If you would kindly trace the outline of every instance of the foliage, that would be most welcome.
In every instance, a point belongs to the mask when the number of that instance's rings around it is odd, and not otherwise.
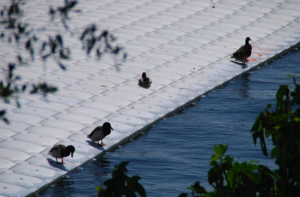
[[[265,139],[271,137],[273,147],[270,154],[271,158],[275,158],[279,169],[275,169],[273,177],[276,179],[277,195],[280,196],[300,196],[300,110],[299,106],[300,102],[300,85],[296,83],[296,78],[291,75],[287,75],[293,79],[294,90],[290,91],[290,85],[280,85],[276,95],[276,106],[275,110],[271,110],[272,107],[270,103],[265,107],[265,111],[259,114],[251,130],[253,138],[255,145],[259,138],[262,151],[265,156],[269,156]]]
[[[47,94],[56,92],[58,88],[43,82],[37,82],[32,84],[22,83],[21,76],[13,74],[14,72],[19,66],[30,65],[30,62],[35,60],[35,57],[38,55],[44,63],[51,57],[63,71],[67,70],[67,67],[63,64],[63,60],[69,60],[71,55],[71,50],[64,45],[63,36],[59,34],[49,36],[47,40],[39,40],[38,32],[45,30],[43,29],[34,29],[30,27],[30,25],[22,20],[24,13],[22,9],[22,5],[26,4],[26,1],[20,0],[12,0],[10,5],[3,8],[0,12],[0,42],[6,42],[20,46],[24,46],[25,51],[29,52],[30,59],[25,59],[21,53],[18,54],[15,60],[8,64],[6,71],[7,75],[4,80],[0,80],[0,98],[2,98],[5,103],[10,103],[11,98],[14,99],[17,107],[21,107],[19,99],[21,93],[40,94],[47,97]],[[88,56],[94,48],[95,50],[95,54],[99,59],[104,53],[112,54],[117,66],[117,56],[123,52],[123,60],[126,60],[127,55],[122,47],[118,46],[114,46],[113,42],[117,39],[106,30],[102,31],[98,36],[95,35],[97,29],[96,25],[92,25],[83,30],[82,34],[78,36],[78,41],[82,42],[83,48]],[[60,19],[66,31],[71,33],[71,36],[77,36],[72,32],[70,32],[66,21],[69,20],[69,13],[73,11],[77,13],[81,11],[74,9],[78,3],[76,0],[65,0],[64,5],[56,8],[49,7],[49,15],[52,22],[57,18]],[[6,116],[6,110],[0,110],[0,117],[6,124],[10,123]],[[37,48],[39,52],[36,52]]]
[[[63,25],[66,29],[70,29],[69,28],[66,22],[69,18],[69,12],[77,5],[77,1],[72,1],[74,0],[68,1],[70,0],[65,0],[65,4],[64,6],[56,7],[58,8],[49,7],[49,14],[51,17],[51,19],[53,22],[55,18],[58,17],[60,18]],[[75,12],[80,12],[80,10],[75,10]]]
[[[271,172],[266,166],[254,164],[254,161],[248,162],[234,162],[234,158],[228,155],[224,156],[226,152],[228,146],[223,144],[219,144],[218,146],[214,146],[213,148],[215,152],[212,156],[210,166],[212,166],[208,173],[208,182],[215,190],[211,192],[207,192],[205,188],[201,186],[199,182],[197,182],[193,185],[188,188],[192,191],[192,196],[197,197],[228,197],[253,196],[257,196],[257,194],[265,194],[269,191],[273,190],[272,185],[273,180],[271,176]],[[187,197],[189,194],[182,194],[178,197]]]
[[[48,41],[44,41],[41,48],[40,53],[41,56],[43,61],[46,61],[49,57],[53,57],[59,66],[62,70],[66,70],[66,66],[63,65],[61,61],[62,60],[68,60],[70,57],[70,49],[65,47],[63,41],[62,37],[61,35],[57,35],[54,37],[49,36]]]
[[[131,177],[126,174],[127,170],[126,166],[127,166],[128,162],[123,162],[120,164],[115,166],[115,168],[112,173],[112,178],[105,181],[104,184],[106,188],[99,186],[96,188],[98,192],[98,197],[120,197],[124,195],[124,196],[129,197],[135,197],[138,195],[137,194],[142,197],[146,197],[146,193],[145,190],[142,185],[138,182],[141,178],[138,176],[133,176]]]
[[[107,52],[112,54],[117,55],[123,50],[123,48],[118,46],[113,47],[111,43],[115,41],[116,39],[114,36],[107,31],[106,30],[101,33],[98,36],[94,34],[96,34],[97,28],[95,25],[92,25],[85,29],[85,30],[82,34],[80,38],[80,39],[83,43],[83,49],[85,49],[87,54],[90,54],[91,51],[95,46],[97,58],[101,58],[102,54]],[[127,56],[126,52],[123,55],[123,59],[125,60]]]
[[[0,12],[0,25],[2,31],[0,36],[3,42],[7,41],[12,44],[16,44],[18,46],[23,43],[24,48],[30,55],[31,59],[24,59],[20,53],[17,55],[16,60],[8,64],[6,71],[7,75],[4,79],[0,81],[0,96],[4,101],[6,103],[10,103],[11,98],[15,99],[16,105],[17,107],[21,107],[19,100],[20,93],[25,93],[29,85],[32,88],[27,91],[31,94],[41,94],[45,96],[49,93],[53,93],[57,91],[57,88],[51,85],[44,83],[39,82],[30,84],[21,82],[21,76],[13,74],[14,72],[19,66],[23,66],[28,64],[35,59],[35,44],[39,43],[39,39],[36,35],[34,29],[30,29],[30,25],[26,23],[21,20],[24,12],[21,8],[25,2],[22,0],[12,0],[10,5],[8,7],[4,7]],[[68,54],[64,53],[69,50],[64,48],[62,38],[59,34],[53,40],[50,36],[48,42],[43,42],[41,48],[40,53],[44,61],[46,60],[45,56],[48,57],[51,55],[56,57],[55,59],[60,67],[65,70],[63,65],[60,63],[59,59],[68,59]],[[6,116],[6,110],[0,110],[0,118],[8,124],[9,122]],[[47,46],[51,46],[49,54],[45,54],[45,49]],[[60,56],[55,56],[58,51]]]

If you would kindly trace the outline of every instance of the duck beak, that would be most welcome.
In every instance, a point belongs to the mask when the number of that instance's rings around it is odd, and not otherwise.
[[[114,130],[112,127],[110,128],[113,130]]]

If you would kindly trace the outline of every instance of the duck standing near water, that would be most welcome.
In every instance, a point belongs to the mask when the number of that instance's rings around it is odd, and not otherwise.
[[[237,50],[236,52],[231,55],[231,58],[234,58],[242,61],[243,64],[247,64],[245,62],[247,58],[251,56],[252,48],[251,44],[248,42],[251,40],[248,36],[245,41],[245,45],[244,45]]]
[[[143,71],[142,76],[139,80],[139,84],[142,85],[147,86],[151,84],[152,82],[152,81],[148,76],[147,78],[145,71],[144,73]]]
[[[73,153],[74,155],[75,150],[74,146],[71,145],[67,146],[67,147],[61,144],[57,144],[59,145],[54,145],[51,149],[48,154],[49,154],[54,157],[56,158],[56,162],[60,164],[66,164],[63,160],[64,157],[68,157],[71,153],[71,157],[73,158]],[[60,163],[57,160],[57,158],[61,158],[62,160]]]
[[[103,125],[103,126],[96,127],[88,136],[87,134],[87,138],[91,139],[93,141],[98,141],[99,146],[104,146],[107,145],[103,143],[103,139],[112,132],[111,131],[111,130],[115,130],[110,126],[112,125],[108,122],[105,122]],[[99,142],[101,139],[101,144],[99,144]]]

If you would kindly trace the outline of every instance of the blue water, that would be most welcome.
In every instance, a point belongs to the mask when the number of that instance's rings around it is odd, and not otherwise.
[[[268,103],[275,104],[275,95],[279,84],[288,84],[292,80],[284,75],[288,73],[300,76],[300,52],[294,52],[283,57],[266,66],[237,78],[222,88],[214,90],[206,95],[201,100],[182,111],[161,121],[148,130],[144,135],[112,152],[106,154],[91,161],[80,170],[71,173],[65,178],[48,188],[41,196],[47,197],[52,196],[60,197],[71,196],[95,196],[96,192],[95,187],[102,184],[106,179],[110,178],[110,174],[114,166],[122,161],[130,161],[128,168],[130,175],[138,175],[142,177],[141,182],[145,188],[149,197],[176,197],[182,192],[188,192],[187,187],[199,180],[205,187],[210,188],[207,182],[207,173],[209,169],[209,159],[213,153],[212,146],[222,143],[229,144],[228,153],[238,161],[249,161],[254,159],[274,169],[274,161],[263,156],[259,146],[254,146],[250,130],[256,117]]]

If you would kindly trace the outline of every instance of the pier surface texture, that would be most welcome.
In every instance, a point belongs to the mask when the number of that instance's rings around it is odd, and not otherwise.
[[[300,39],[300,0],[79,0],[77,7],[82,12],[72,12],[67,23],[70,29],[66,31],[60,21],[50,22],[48,12],[50,6],[56,7],[65,5],[63,0],[26,0],[22,6],[24,11],[23,19],[36,29],[42,29],[38,34],[39,38],[47,39],[49,35],[63,34],[64,42],[71,50],[71,59],[64,62],[68,69],[63,72],[55,62],[47,61],[45,70],[42,62],[38,57],[28,66],[17,67],[16,73],[22,75],[22,82],[27,83],[42,81],[58,86],[58,92],[45,98],[41,95],[21,95],[21,108],[1,102],[1,109],[7,109],[10,126],[0,121],[0,196],[25,196],[34,194],[52,182],[98,155],[127,141],[165,116],[175,112],[207,92],[241,74],[266,63],[296,47]],[[110,55],[105,55],[99,62],[94,55],[86,56],[79,40],[79,35],[70,32],[82,32],[89,24],[95,24],[103,30],[107,29],[118,38],[117,43],[125,47],[128,57],[126,61],[119,64],[119,72]],[[104,139],[106,145],[103,149],[85,137],[97,126],[101,126],[105,122],[110,122],[115,131]],[[51,147],[56,144],[73,145],[76,149],[74,156],[65,158],[66,165],[58,165],[48,154]],[[246,66],[232,62],[229,55],[243,45],[248,35],[252,40],[253,52]],[[10,43],[0,41],[1,68],[6,68],[8,62],[13,61],[21,49]],[[153,81],[149,89],[138,86],[138,80],[144,71]],[[10,1],[2,0],[0,6],[9,5]],[[5,77],[5,72],[1,70],[1,78]]]

